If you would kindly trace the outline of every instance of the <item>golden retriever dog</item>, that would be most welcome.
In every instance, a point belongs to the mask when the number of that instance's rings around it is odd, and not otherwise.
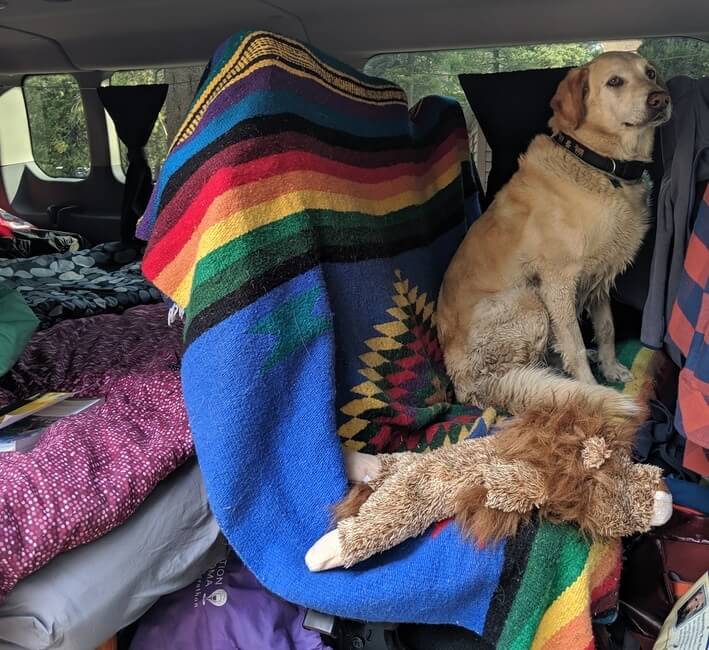
[[[551,136],[537,135],[519,162],[519,169],[481,217],[471,227],[447,269],[439,295],[437,321],[445,362],[459,400],[482,406],[494,405],[515,414],[531,409],[581,402],[600,409],[608,416],[635,416],[640,408],[632,399],[595,382],[577,317],[586,309],[594,329],[600,373],[610,382],[626,382],[633,375],[616,359],[614,330],[609,295],[615,277],[632,262],[647,229],[650,181],[643,168],[651,161],[655,128],[670,118],[671,103],[654,67],[638,54],[606,52],[588,64],[571,70],[552,99]],[[566,376],[542,367],[550,352],[557,353]]]

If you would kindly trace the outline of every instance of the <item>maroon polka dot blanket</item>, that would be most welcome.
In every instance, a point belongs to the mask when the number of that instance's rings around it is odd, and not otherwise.
[[[39,569],[56,555],[96,539],[127,520],[158,483],[193,454],[192,440],[182,399],[179,370],[182,342],[181,328],[167,326],[167,308],[161,304],[135,307],[120,315],[110,314],[63,322],[36,334],[11,372],[0,379],[0,405],[43,391],[72,391],[83,397],[103,396],[106,402],[80,414],[54,423],[43,435],[36,447],[28,453],[0,453],[0,598],[22,578]]]

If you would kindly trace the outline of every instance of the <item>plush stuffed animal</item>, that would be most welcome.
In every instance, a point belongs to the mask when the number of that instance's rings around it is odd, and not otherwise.
[[[373,456],[354,452],[345,452],[349,480],[357,484],[336,510],[337,528],[316,541],[304,558],[310,571],[320,571],[342,566],[349,567],[425,532],[432,523],[455,516],[463,532],[481,544],[515,535],[519,525],[537,510],[540,518],[557,523],[574,523],[592,539],[614,538],[645,531],[669,520],[673,503],[658,467],[632,463],[631,450],[638,420],[609,421],[600,413],[579,412],[567,406],[554,412],[538,411],[510,420],[494,434],[422,454],[408,452]]]

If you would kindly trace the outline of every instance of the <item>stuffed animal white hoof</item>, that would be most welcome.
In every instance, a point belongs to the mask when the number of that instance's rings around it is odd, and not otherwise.
[[[663,491],[656,491],[654,499],[654,508],[653,515],[650,522],[650,525],[655,527],[664,525],[671,518],[672,512],[672,506],[673,502],[671,493]]]
[[[347,478],[354,483],[367,483],[371,480],[378,478],[381,471],[381,463],[380,459],[373,455],[356,452],[345,449],[344,453],[345,459]]]
[[[305,562],[308,568],[312,572],[319,572],[343,566],[342,551],[338,531],[334,530],[321,537],[308,551],[305,557]]]

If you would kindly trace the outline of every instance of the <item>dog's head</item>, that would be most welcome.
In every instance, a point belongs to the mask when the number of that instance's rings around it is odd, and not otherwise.
[[[583,126],[586,130],[609,136],[616,136],[646,130],[651,130],[669,119],[671,115],[671,102],[670,97],[654,66],[638,54],[627,52],[610,52],[601,55],[586,65],[571,70],[559,86],[551,102],[554,113],[549,125],[555,133],[561,131],[572,134]]]

